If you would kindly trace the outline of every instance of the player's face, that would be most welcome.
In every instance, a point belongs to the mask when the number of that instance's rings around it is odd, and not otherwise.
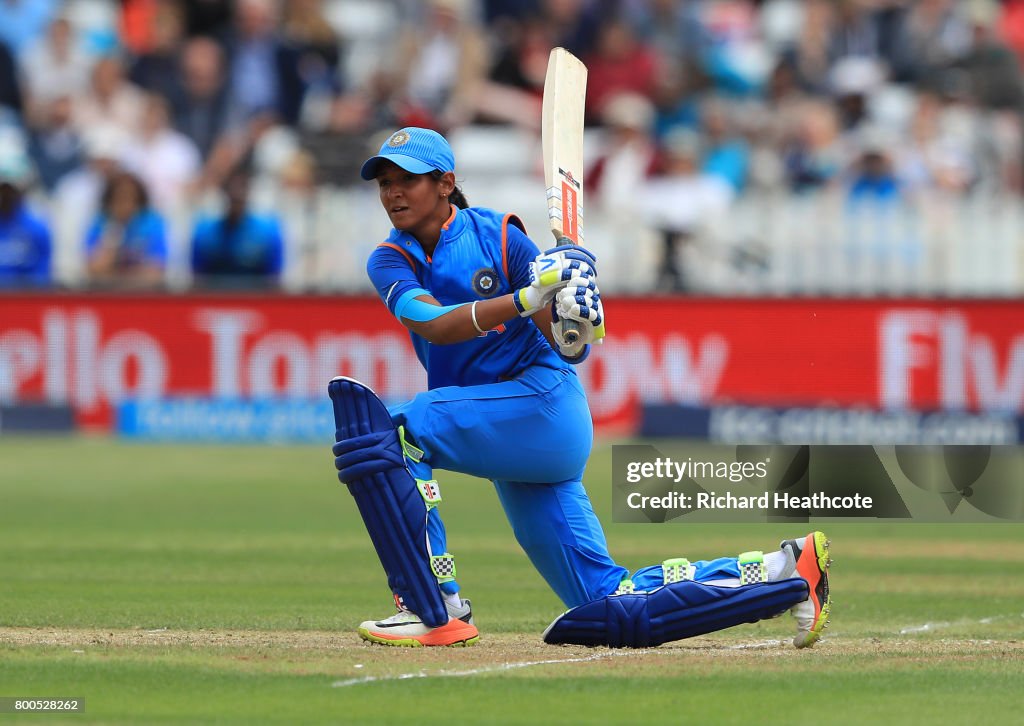
[[[381,162],[376,178],[381,202],[392,224],[397,230],[410,232],[418,237],[417,232],[425,232],[436,223],[438,228],[447,219],[449,212],[447,200],[442,197],[439,182],[427,174],[415,174],[407,171],[390,162]]]

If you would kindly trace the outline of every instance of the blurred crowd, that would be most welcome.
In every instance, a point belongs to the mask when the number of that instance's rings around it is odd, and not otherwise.
[[[584,60],[588,67],[587,122],[601,140],[587,175],[588,209],[626,220],[641,215],[660,232],[664,247],[656,278],[666,291],[686,288],[676,247],[744,195],[840,195],[849,209],[875,210],[925,197],[1018,196],[1024,188],[1024,75],[1024,0],[317,0],[0,0],[0,288],[59,285],[150,288],[168,285],[276,287],[305,231],[276,214],[282,199],[310,204],[316,188],[355,184],[358,165],[384,132],[406,125],[429,126],[450,134],[470,124],[536,130],[548,51],[560,44]]]

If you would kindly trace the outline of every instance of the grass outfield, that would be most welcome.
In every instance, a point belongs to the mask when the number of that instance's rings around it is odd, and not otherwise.
[[[360,620],[389,614],[390,594],[351,499],[335,478],[328,447],[186,447],[132,445],[101,439],[0,439],[0,696],[84,696],[87,712],[63,717],[65,722],[496,723],[836,723],[1017,722],[1024,679],[1024,525],[851,524],[828,527],[833,543],[834,624],[814,650],[797,652],[788,643],[793,627],[788,616],[642,652],[544,646],[539,633],[562,608],[517,547],[489,483],[443,474],[444,510],[465,593],[473,599],[482,641],[469,649],[390,649],[362,644],[352,630]],[[773,547],[782,538],[804,533],[776,525],[607,525],[611,551],[630,569],[681,554],[694,559]],[[610,522],[610,446],[596,451],[587,482],[603,522]],[[51,723],[60,719],[36,715],[0,715],[0,722]]]

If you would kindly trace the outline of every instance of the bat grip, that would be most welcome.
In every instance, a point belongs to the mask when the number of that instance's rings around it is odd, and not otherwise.
[[[580,339],[581,335],[580,323],[575,320],[560,318],[559,329],[562,345],[573,345]],[[572,239],[566,236],[561,236],[557,238],[557,245],[571,245],[575,244]]]

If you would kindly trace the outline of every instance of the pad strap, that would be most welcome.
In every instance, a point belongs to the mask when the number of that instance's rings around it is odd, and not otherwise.
[[[741,586],[768,582],[767,570],[764,560],[764,556],[762,551],[748,551],[740,554],[737,559],[740,575]]]
[[[620,582],[619,586],[613,594],[613,596],[617,596],[629,594],[633,594],[635,591],[635,586],[632,580],[628,578],[623,578]]]
[[[676,558],[665,560],[662,565],[664,584],[668,584],[685,581],[692,581],[695,576],[695,566],[691,565],[688,559],[684,558]]]
[[[411,438],[407,433],[404,426],[399,426],[397,430],[400,439],[403,452],[407,458],[416,463],[422,462],[425,452],[412,443]]]
[[[438,583],[442,583],[454,581],[456,577],[456,570],[454,556],[447,552],[441,555],[433,556],[432,555],[430,565],[433,573],[437,579]]]

